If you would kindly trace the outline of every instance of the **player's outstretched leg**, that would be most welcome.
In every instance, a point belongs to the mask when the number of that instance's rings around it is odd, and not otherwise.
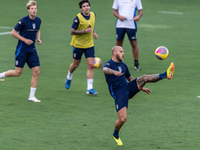
[[[172,62],[167,70],[167,77],[168,79],[172,79],[173,77],[175,66],[173,62]]]
[[[136,82],[138,86],[139,90],[141,90],[144,86],[146,83],[151,82],[156,82],[163,79],[167,78],[168,79],[172,79],[173,77],[175,66],[173,62],[172,62],[166,72],[159,74],[148,75],[144,75],[138,78],[137,78]]]

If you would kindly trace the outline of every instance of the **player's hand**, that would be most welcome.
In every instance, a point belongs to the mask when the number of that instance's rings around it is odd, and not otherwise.
[[[123,74],[122,73],[118,71],[114,71],[114,74],[117,76],[122,76]]]
[[[87,28],[86,30],[85,28],[85,33],[91,33],[92,32],[92,28]]]
[[[27,38],[24,42],[28,45],[30,45],[34,43],[32,40],[28,39]]]
[[[94,38],[97,39],[98,39],[98,35],[95,33],[93,33]]]
[[[151,90],[147,88],[143,87],[142,90],[142,91],[147,93],[148,94],[152,93],[151,92]]]
[[[117,18],[121,21],[124,21],[126,18],[123,16],[119,16],[119,18]]]
[[[140,20],[140,16],[136,15],[138,16],[136,16],[132,19],[135,21],[139,21]]]
[[[39,39],[37,39],[37,43],[38,45],[42,44],[42,41]]]

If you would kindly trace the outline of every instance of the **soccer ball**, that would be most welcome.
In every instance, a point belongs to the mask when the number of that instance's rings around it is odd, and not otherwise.
[[[164,60],[168,57],[169,53],[168,49],[166,48],[167,47],[162,46],[158,47],[155,51],[155,56],[160,60]]]
[[[100,68],[102,64],[102,62],[100,58],[96,57],[95,56],[94,64],[94,68]]]

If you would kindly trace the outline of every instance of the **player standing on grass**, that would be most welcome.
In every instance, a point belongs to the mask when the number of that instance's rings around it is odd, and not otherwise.
[[[142,5],[141,0],[114,0],[113,6],[112,7],[114,16],[118,18],[116,22],[116,45],[118,46],[122,46],[123,44],[124,37],[125,33],[127,33],[130,43],[132,47],[132,51],[134,59],[134,69],[138,71],[142,70],[140,69],[138,60],[139,54],[139,50],[137,42],[137,34],[136,36],[137,30],[137,25],[136,21],[140,21],[139,20],[143,14]],[[137,10],[138,10],[138,14],[136,15]]]
[[[90,2],[87,0],[83,0],[79,2],[79,6],[81,10],[81,13],[77,14],[72,25],[70,33],[73,37],[71,43],[73,47],[73,61],[71,65],[69,67],[68,74],[66,79],[65,86],[68,90],[70,87],[73,73],[75,70],[79,65],[80,64],[83,53],[85,54],[86,61],[88,66],[86,75],[87,79],[87,89],[86,94],[96,95],[99,93],[93,90],[93,82],[94,70],[93,72],[94,64],[95,51],[94,48],[93,37],[98,40],[98,36],[96,33],[94,28],[95,20],[96,15],[92,12],[90,12]]]
[[[119,132],[122,126],[126,121],[127,120],[127,116],[128,100],[130,99],[141,90],[148,94],[152,93],[150,89],[144,87],[145,84],[149,82],[156,82],[160,80],[165,78],[172,79],[173,77],[174,70],[175,66],[173,62],[171,64],[167,70],[166,72],[160,74],[146,75],[136,78],[130,75],[128,68],[125,63],[123,63],[124,52],[123,48],[119,46],[116,46],[112,48],[112,59],[105,63],[103,70],[108,86],[111,95],[115,100],[115,102],[116,110],[118,114],[118,119],[115,123],[114,134],[113,132],[113,137],[117,144],[118,145],[124,145],[119,137]],[[126,81],[128,80],[129,82]]]
[[[26,16],[19,20],[19,21],[14,28],[11,33],[12,36],[18,39],[18,42],[15,53],[15,70],[9,70],[0,74],[0,79],[6,77],[17,77],[21,75],[22,74],[25,63],[27,63],[29,67],[32,71],[31,87],[29,96],[28,101],[38,102],[42,102],[36,98],[35,95],[37,85],[40,72],[40,64],[38,55],[35,46],[35,40],[36,38],[39,45],[43,42],[40,39],[40,29],[41,19],[37,17],[36,18],[37,10],[37,5],[36,1],[29,1],[26,6],[29,13],[30,14]]]

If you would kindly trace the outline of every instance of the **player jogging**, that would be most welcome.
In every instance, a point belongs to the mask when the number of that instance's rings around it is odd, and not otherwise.
[[[142,77],[135,78],[131,75],[128,68],[126,64],[122,62],[124,56],[124,52],[123,48],[119,46],[116,46],[112,48],[112,59],[105,63],[103,69],[108,86],[110,94],[115,100],[116,112],[117,110],[118,115],[118,119],[115,123],[115,126],[113,136],[114,139],[119,146],[124,145],[119,137],[119,132],[123,124],[126,122],[127,118],[128,101],[136,94],[141,90],[148,94],[152,93],[150,89],[144,87],[145,84],[149,82],[156,82],[165,78],[172,79],[173,77],[174,70],[175,66],[173,62],[171,64],[167,70],[166,72],[160,74],[146,75],[140,76]],[[126,81],[128,80],[129,82]]]
[[[69,89],[71,84],[72,78],[73,73],[75,70],[79,65],[81,61],[81,58],[84,52],[84,54],[86,59],[87,65],[88,66],[86,75],[87,79],[87,89],[86,94],[96,95],[99,93],[93,90],[93,82],[94,70],[93,72],[94,64],[95,51],[94,48],[93,37],[98,40],[98,36],[96,33],[94,28],[95,20],[96,15],[92,12],[90,12],[90,2],[87,0],[83,0],[79,2],[79,6],[81,10],[81,13],[77,14],[72,25],[70,33],[73,37],[71,43],[73,47],[73,61],[71,65],[69,67],[68,73],[65,84],[66,89]]]
[[[26,6],[29,13],[30,14],[26,16],[19,20],[19,21],[14,28],[11,33],[12,36],[18,39],[18,42],[15,53],[15,70],[9,70],[0,74],[0,79],[6,77],[17,77],[21,75],[22,74],[25,63],[27,63],[27,64],[32,71],[31,87],[29,96],[28,101],[37,102],[42,102],[36,98],[35,95],[37,85],[40,72],[40,64],[38,55],[35,46],[35,40],[36,38],[39,45],[43,42],[40,39],[40,29],[41,19],[37,17],[36,18],[37,10],[37,5],[36,1],[29,1]]]

